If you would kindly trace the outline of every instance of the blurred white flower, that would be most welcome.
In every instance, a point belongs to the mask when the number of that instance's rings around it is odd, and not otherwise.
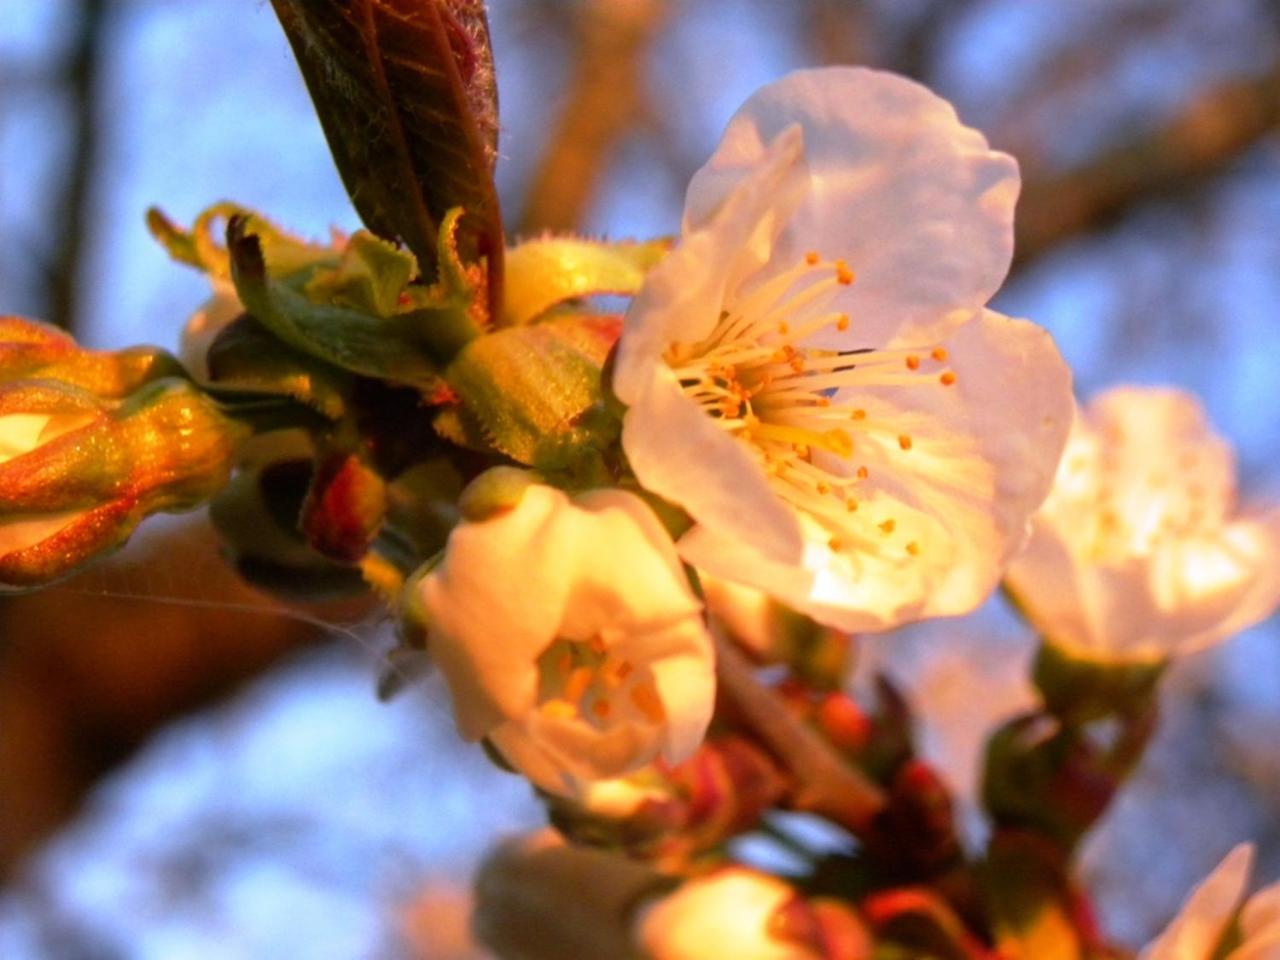
[[[450,536],[443,561],[421,581],[421,597],[429,618],[427,648],[451,687],[459,730],[468,739],[488,738],[507,760],[543,789],[568,794],[580,792],[589,781],[621,776],[661,755],[674,763],[685,759],[700,743],[714,707],[713,646],[671,541],[650,509],[637,496],[617,490],[597,490],[574,496],[536,484],[513,506],[486,519],[460,524]]]
[[[636,939],[648,960],[703,960],[708,957],[731,957],[735,960],[816,960],[816,955],[801,945],[777,938],[771,931],[771,921],[777,911],[795,896],[795,891],[783,881],[773,876],[738,867],[731,867],[686,882],[669,895],[641,908],[636,921]]]
[[[1278,960],[1280,956],[1280,884],[1274,884],[1258,892],[1241,905],[1251,872],[1253,849],[1246,843],[1234,849],[1205,881],[1191,893],[1178,915],[1159,937],[1140,952],[1139,960]],[[1227,953],[1221,952],[1232,934],[1232,922],[1238,922],[1238,943]]]
[[[755,586],[830,626],[848,630],[878,630],[921,617],[965,612],[984,600],[1025,535],[1026,519],[1046,495],[1070,425],[1070,374],[1045,330],[982,309],[1007,272],[1012,248],[1012,217],[1019,184],[1015,162],[958,121],[950,105],[906,79],[859,68],[800,71],[758,91],[732,120],[717,151],[688,186],[681,242],[651,273],[626,316],[612,385],[628,408],[622,443],[641,483],[684,508],[696,523],[678,544],[685,559],[717,576]]]
[[[1257,515],[1236,515],[1232,451],[1213,431],[1195,397],[1174,389],[1120,387],[1100,395],[1079,416],[1050,496],[1033,522],[1033,535],[1026,549],[1010,567],[1006,583],[1037,629],[1064,648],[1094,656],[1149,659],[1191,652],[1221,641],[1272,613],[1280,599],[1280,509]]]

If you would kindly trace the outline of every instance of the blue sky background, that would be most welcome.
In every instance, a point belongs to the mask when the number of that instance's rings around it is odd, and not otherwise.
[[[0,901],[0,956],[40,956],[43,918],[51,911],[100,939],[104,957],[373,956],[389,944],[389,910],[427,876],[464,871],[493,832],[537,820],[525,789],[453,743],[440,690],[382,707],[371,698],[371,653],[346,639],[338,651],[313,656],[265,678],[236,701],[171,728],[100,790],[82,818],[38,861],[28,883]],[[155,202],[181,223],[224,197],[257,208],[297,232],[314,236],[357,225],[270,5],[259,0],[117,0],[103,73],[102,148],[84,276],[83,340],[106,348],[144,341],[173,347],[185,318],[206,294],[203,278],[169,261],[144,230],[143,211]],[[1066,244],[1017,277],[994,302],[1004,312],[1033,318],[1051,330],[1075,371],[1082,395],[1121,381],[1177,384],[1195,391],[1238,450],[1247,495],[1280,497],[1280,183],[1280,143],[1274,135],[1241,156],[1231,171],[1195,194],[1142,205],[1113,228]],[[1280,42],[1260,0],[983,1],[955,20],[930,59],[931,83],[998,145],[1046,170],[1065,169],[1109,143],[1162,123],[1205,84],[1274,62]],[[1280,782],[1280,630],[1273,622],[1188,665],[1174,681],[1169,724],[1139,784],[1090,852],[1089,870],[1112,899],[1102,904],[1113,929],[1133,940],[1166,917],[1190,882],[1238,840],[1270,832],[1262,874],[1280,877],[1276,832],[1280,809],[1249,794],[1247,781]],[[761,0],[687,0],[651,53],[648,82],[667,140],[638,133],[622,144],[586,225],[593,234],[643,237],[676,231],[686,175],[713,146],[728,116],[752,90],[812,57],[792,5]],[[66,46],[66,2],[0,0],[0,306],[10,313],[38,310],[37,265],[49,248],[47,196],[67,145],[66,104],[39,76]],[[566,82],[565,48],[516,0],[491,4],[503,119],[499,182],[505,208],[514,214]],[[918,630],[889,654],[908,683],[926,689],[930,644],[950,644],[991,662],[1018,663],[1028,637],[996,607],[968,623]],[[924,1],[871,4],[885,30],[908,21]],[[203,830],[227,830],[232,840],[217,861],[199,859]],[[1121,14],[1145,25],[1136,40],[1114,29]],[[184,893],[161,882],[182,868],[192,878]],[[1052,91],[1033,94],[1047,69],[1061,74]]]

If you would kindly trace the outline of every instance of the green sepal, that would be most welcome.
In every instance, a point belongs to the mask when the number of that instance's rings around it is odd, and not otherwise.
[[[445,372],[445,379],[493,448],[521,463],[543,470],[562,470],[589,452],[605,450],[616,438],[621,425],[606,412],[600,378],[601,368],[613,341],[597,318],[569,317],[532,325],[506,328],[474,340],[465,347]]]
[[[350,387],[350,377],[341,371],[283,343],[254,318],[246,314],[223,329],[208,348],[206,361],[213,388],[287,396],[311,408],[330,421],[339,421],[346,409],[346,394]]]
[[[277,277],[288,276],[313,266],[338,263],[339,254],[332,246],[308,242],[286,232],[264,217],[235,203],[224,201],[208,207],[197,216],[190,231],[186,231],[174,223],[157,207],[147,210],[147,227],[174,260],[195,267],[215,278],[226,279],[231,276],[231,262],[228,249],[219,242],[226,231],[215,231],[219,224],[228,224],[235,216],[249,221],[247,231],[257,236],[266,262],[272,274]]]
[[[647,242],[607,242],[568,237],[551,236],[524,241],[508,250],[506,262],[506,286],[501,325],[521,325],[539,318],[554,306],[569,300],[600,294],[632,295],[639,290],[649,269],[671,248],[671,241],[666,239]]]
[[[471,522],[481,522],[518,506],[528,488],[539,480],[537,474],[523,469],[499,466],[486,471],[470,483],[462,493],[458,501],[458,507],[462,517]]]
[[[984,895],[1001,956],[1014,960],[1080,960],[1084,954],[1080,935],[1073,923],[1069,906],[1068,865],[1059,847],[1024,831],[1001,830],[993,838],[980,874]]]
[[[438,383],[436,369],[423,341],[415,336],[404,315],[384,320],[345,306],[313,303],[299,288],[269,276],[259,236],[248,232],[251,224],[242,217],[233,217],[228,226],[228,244],[232,258],[232,276],[239,298],[254,318],[290,347],[344,370],[431,391]]]
[[[1051,713],[1069,723],[1079,725],[1110,716],[1140,714],[1149,709],[1168,663],[1167,659],[1128,660],[1092,658],[1045,639],[1040,645],[1032,670],[1032,679]]]
[[[363,229],[350,237],[335,266],[315,271],[302,290],[315,303],[326,302],[349,307],[383,318],[389,317],[400,311],[402,295],[417,272],[417,264],[413,255]]]

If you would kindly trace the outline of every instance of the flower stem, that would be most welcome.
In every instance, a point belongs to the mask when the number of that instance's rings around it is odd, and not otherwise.
[[[722,691],[740,712],[765,746],[775,753],[798,783],[793,802],[797,808],[823,815],[863,838],[869,833],[874,819],[887,803],[884,793],[858,770],[843,759],[814,731],[790,712],[779,697],[759,683],[745,658],[727,641],[717,640],[717,674]]]

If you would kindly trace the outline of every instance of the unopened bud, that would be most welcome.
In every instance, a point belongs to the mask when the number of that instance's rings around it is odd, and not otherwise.
[[[20,588],[40,586],[64,576],[92,558],[122,545],[142,519],[155,512],[181,512],[203,503],[227,482],[235,450],[248,434],[248,429],[222,415],[210,400],[185,381],[169,379],[147,384],[120,403],[102,399],[73,386],[52,381],[29,381],[0,385],[0,498],[0,585]]]
[[[97,397],[114,399],[124,397],[149,381],[182,374],[182,368],[174,358],[158,348],[136,347],[114,352],[89,351],[82,348],[65,332],[47,323],[13,316],[0,316],[0,383],[37,379],[55,382],[79,388]]]

